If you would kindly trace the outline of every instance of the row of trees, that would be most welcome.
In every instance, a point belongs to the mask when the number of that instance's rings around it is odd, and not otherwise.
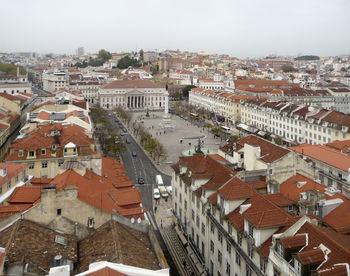
[[[120,153],[125,149],[125,145],[122,139],[113,126],[109,123],[107,118],[108,114],[103,108],[99,107],[94,107],[96,108],[91,108],[91,117],[95,125],[95,135],[98,140],[102,150],[106,155],[116,156],[119,160],[120,156]]]
[[[131,66],[137,68],[137,67],[141,67],[141,63],[135,58],[127,56],[125,56],[118,61],[117,68],[121,69],[125,69]]]

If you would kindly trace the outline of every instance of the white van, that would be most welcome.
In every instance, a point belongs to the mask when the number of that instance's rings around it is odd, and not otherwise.
[[[163,187],[164,187],[164,182],[163,184],[162,176],[160,175],[156,175],[156,183],[158,188]]]

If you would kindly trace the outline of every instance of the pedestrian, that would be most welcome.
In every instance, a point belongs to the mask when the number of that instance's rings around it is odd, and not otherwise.
[[[157,211],[157,206],[155,206],[154,208],[155,214]]]
[[[161,228],[163,228],[162,219],[161,220]]]

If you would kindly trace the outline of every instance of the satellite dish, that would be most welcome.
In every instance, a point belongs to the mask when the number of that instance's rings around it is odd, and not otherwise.
[[[131,222],[132,224],[136,221],[135,220],[134,218],[131,218]]]
[[[141,218],[138,218],[137,221],[140,225],[141,222]]]

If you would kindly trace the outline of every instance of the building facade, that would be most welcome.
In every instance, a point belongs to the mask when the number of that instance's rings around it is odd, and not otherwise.
[[[118,80],[104,85],[100,87],[99,92],[99,100],[100,106],[106,109],[111,109],[120,106],[132,110],[142,109],[163,110],[168,110],[168,93],[163,85],[154,82],[149,80]]]

